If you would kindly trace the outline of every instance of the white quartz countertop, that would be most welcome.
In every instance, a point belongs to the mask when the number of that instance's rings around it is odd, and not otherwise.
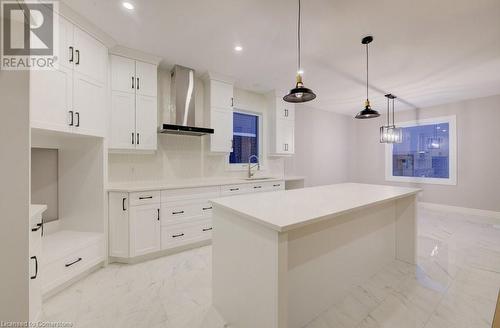
[[[217,178],[195,179],[189,179],[174,181],[160,181],[115,183],[109,183],[106,189],[109,191],[130,192],[142,191],[161,190],[176,189],[200,187],[211,186],[226,185],[250,183],[281,181],[286,180],[286,178],[273,178],[267,179],[260,179],[247,180],[243,178]]]
[[[47,209],[47,205],[35,204],[31,204],[30,207],[30,220],[39,216]]]
[[[279,232],[287,231],[330,218],[369,206],[386,202],[418,193],[422,189],[388,186],[351,183],[338,184],[266,193],[260,193],[219,198],[212,201],[215,207],[221,207],[227,209]]]

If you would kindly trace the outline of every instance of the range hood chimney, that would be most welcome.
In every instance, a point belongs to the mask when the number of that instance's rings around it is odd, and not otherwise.
[[[175,124],[163,124],[158,133],[169,134],[200,136],[207,134],[213,134],[214,130],[210,128],[196,127],[195,124],[195,89],[194,70],[189,68],[178,65],[175,65],[171,72],[171,105],[175,114]]]

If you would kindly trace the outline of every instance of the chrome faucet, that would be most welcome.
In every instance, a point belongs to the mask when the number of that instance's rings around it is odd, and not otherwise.
[[[258,156],[254,155],[250,155],[248,159],[248,178],[252,178],[256,172],[252,173],[251,169],[257,166],[257,170],[260,170],[260,162]],[[254,157],[255,158],[257,159],[257,163],[253,165],[252,166],[251,161]]]

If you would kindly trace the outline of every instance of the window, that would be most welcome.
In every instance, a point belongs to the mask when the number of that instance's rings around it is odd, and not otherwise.
[[[259,134],[260,128],[260,115],[238,112],[233,112],[233,150],[230,154],[229,159],[229,164],[238,164],[247,163],[250,156],[254,155],[259,156],[260,144],[260,138]],[[251,162],[253,163],[257,163],[257,159],[252,157]]]
[[[442,184],[456,184],[456,147],[455,116],[409,122],[401,124],[403,139],[402,143],[396,144],[390,144],[386,146],[386,179],[392,181],[429,183]]]

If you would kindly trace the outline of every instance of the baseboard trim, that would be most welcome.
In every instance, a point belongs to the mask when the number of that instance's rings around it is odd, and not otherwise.
[[[500,212],[480,209],[461,207],[441,204],[424,202],[419,202],[419,206],[426,209],[442,211],[446,212],[463,214],[476,216],[477,220],[483,223],[494,224],[500,224]]]

